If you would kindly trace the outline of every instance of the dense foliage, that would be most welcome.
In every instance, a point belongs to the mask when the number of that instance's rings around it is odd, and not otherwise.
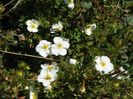
[[[72,9],[68,7],[64,0],[1,0],[0,3],[0,82],[1,80],[0,89],[0,98],[5,99],[16,98],[22,96],[29,98],[29,89],[31,85],[38,94],[38,99],[77,99],[133,99],[133,72],[133,67],[132,63],[133,59],[133,52],[132,48],[133,38],[133,0],[74,0],[74,8]],[[48,55],[47,58],[44,58],[37,53],[35,48],[41,40],[47,40],[53,43],[54,37],[60,37],[69,39],[70,46],[67,50],[67,54],[64,56]],[[55,61],[59,67],[56,80],[51,83],[52,88],[48,90],[43,85],[37,81],[37,77],[39,74],[41,69],[40,65],[45,63],[49,64]],[[96,70],[95,65],[95,56],[108,56],[111,62],[114,66],[114,70],[107,74],[102,74]],[[26,21],[33,19],[37,20],[40,24],[38,28],[38,32],[34,33],[28,31],[27,28]],[[63,29],[54,33],[50,33],[50,29],[53,24],[60,21],[63,25]],[[93,24],[95,23],[97,27],[93,30],[91,35],[87,35],[84,32],[85,27],[89,24]],[[73,58],[77,60],[76,64],[70,64],[69,59]],[[125,71],[120,70],[120,67],[123,67]]]

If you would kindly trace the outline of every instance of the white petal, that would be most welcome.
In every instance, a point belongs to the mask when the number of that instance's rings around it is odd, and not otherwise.
[[[35,48],[36,52],[38,52],[42,51],[42,49],[38,44]]]
[[[77,60],[73,59],[69,59],[69,63],[72,64],[76,64]]]
[[[98,56],[95,57],[95,62],[98,63],[100,62],[100,57]]]
[[[38,53],[40,54],[40,55],[44,57],[44,58],[48,56],[48,54],[44,51]]]
[[[124,72],[126,70],[122,67],[119,68],[121,72]]]
[[[65,49],[59,49],[59,52],[58,53],[63,56],[67,54],[67,50]]]
[[[48,72],[44,69],[41,69],[40,74],[40,76],[44,78],[44,77],[47,73]]]
[[[30,32],[38,32],[38,29],[37,28],[33,28],[29,26],[28,25],[27,30]]]
[[[114,67],[112,63],[108,64],[108,65],[104,70],[105,73],[108,73],[112,71]]]
[[[69,3],[68,6],[69,8],[73,9],[74,7],[74,3]]]
[[[91,28],[87,28],[86,30],[85,28],[85,32],[87,35],[91,35],[92,33],[92,32]]]
[[[49,72],[52,78],[51,77],[50,81],[54,81],[57,77],[57,74],[54,70]]]
[[[35,48],[38,53],[44,52],[47,53],[50,51],[47,49],[43,49],[42,46],[38,45],[37,44],[36,48]]]
[[[68,49],[70,46],[69,42],[68,41],[64,41],[63,43],[63,47]]]
[[[51,49],[51,53],[57,56],[60,54],[58,54],[58,50],[59,49],[55,48],[55,45],[51,45],[53,46]]]
[[[54,66],[57,66],[57,63],[56,62],[52,62],[53,67]]]
[[[43,82],[44,80],[44,79],[40,74],[37,79],[38,82]]]
[[[52,25],[52,29],[57,29],[58,28],[58,24],[57,23]]]
[[[62,22],[58,22],[58,23],[52,25],[52,30],[51,28],[52,32],[57,31],[61,31],[63,27]]]
[[[47,80],[46,79],[43,83],[43,85],[47,87],[48,86],[50,85],[51,81]]]
[[[60,37],[54,37],[54,40],[53,38],[54,43],[64,42],[62,41],[64,40]]]
[[[62,22],[58,22],[58,26],[60,27],[58,27],[60,31],[64,28],[63,27]]]
[[[101,56],[101,60],[105,61],[106,63],[110,63],[110,59],[106,56]]]
[[[58,67],[56,62],[52,62],[52,64],[50,65],[54,66],[54,71],[57,72],[59,71],[59,65]]]
[[[48,91],[49,90],[53,87],[50,85],[45,87]]]
[[[97,63],[95,66],[96,70],[102,72],[103,71],[103,67],[102,69]]]
[[[34,19],[30,20],[32,21],[32,23],[37,25],[37,27],[41,24],[36,20]]]
[[[47,66],[46,65],[48,64],[41,64],[41,68],[46,71],[47,70]]]
[[[41,40],[39,43],[40,46],[42,46],[48,42],[45,40]]]
[[[94,30],[96,28],[96,24],[94,22],[91,26],[92,29]]]
[[[31,20],[27,20],[26,23],[27,26],[31,26],[32,23]]]
[[[32,32],[38,32],[38,30],[39,29],[36,28],[32,29]]]

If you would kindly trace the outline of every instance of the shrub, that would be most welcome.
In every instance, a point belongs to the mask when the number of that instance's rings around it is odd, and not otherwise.
[[[133,94],[132,71],[133,71],[132,64],[133,55],[132,54],[132,46],[133,18],[132,12],[133,2],[130,0],[62,0],[5,0],[1,0],[0,5],[0,66],[0,79],[1,83],[0,88],[0,96],[2,99],[13,98],[19,98],[22,96],[29,99],[29,93],[31,97],[38,93],[38,98],[41,99],[48,98],[55,99],[94,99],[118,99],[116,98],[125,99],[129,99],[133,98]],[[56,64],[52,65],[56,62]]]

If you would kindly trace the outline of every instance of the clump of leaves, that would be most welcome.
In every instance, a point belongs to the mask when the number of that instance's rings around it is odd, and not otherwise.
[[[44,98],[68,98],[73,99],[82,98],[87,99],[91,98],[104,99],[121,98],[128,99],[133,98],[133,94],[132,71],[133,71],[132,64],[133,55],[132,54],[132,44],[133,38],[132,31],[133,33],[132,25],[133,27],[132,4],[133,2],[130,0],[123,0],[125,1],[117,0],[82,0],[84,1],[78,0],[74,1],[74,9],[69,9],[63,0],[28,0],[26,1],[20,0],[17,1],[8,4],[8,6],[3,6],[9,2],[5,1],[1,1],[0,6],[0,47],[0,79],[1,83],[0,88],[1,91],[0,96],[1,98],[16,97],[23,95],[28,97],[29,93],[29,89],[25,89],[25,87],[33,86],[37,91],[39,95],[39,99]],[[47,91],[43,86],[43,85],[37,82],[37,76],[41,68],[40,65],[46,63],[50,63],[54,60],[45,60],[38,55],[35,50],[36,45],[38,44],[40,40],[47,40],[53,42],[53,37],[60,36],[69,39],[70,47],[66,56],[60,56],[58,57],[53,55],[49,56],[50,59],[54,59],[58,64],[60,68],[58,73],[58,77],[55,81],[51,83],[52,89]],[[95,56],[101,56],[104,55],[109,56],[115,68],[112,74],[102,75],[95,69],[95,65],[94,60]],[[35,19],[39,21],[40,25],[37,33],[30,33],[27,29],[25,22],[30,19]],[[63,29],[61,32],[57,32],[53,34],[50,33],[50,29],[53,23],[56,23],[60,20],[63,24]],[[83,32],[85,27],[89,24],[92,24],[95,23],[97,27],[93,31],[92,35],[88,36]],[[69,63],[69,58],[73,58],[78,61],[77,64],[73,65]],[[129,73],[124,74],[118,70],[122,66]],[[123,75],[124,78],[128,75],[129,78],[123,79],[116,79],[119,74]],[[13,7],[13,9],[3,17],[4,11]],[[32,55],[30,57],[25,55],[30,54]],[[117,77],[112,77],[115,73]]]

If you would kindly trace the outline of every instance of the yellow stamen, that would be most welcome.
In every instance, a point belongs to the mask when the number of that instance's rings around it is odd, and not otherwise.
[[[45,77],[46,80],[50,80],[52,78],[50,74],[47,74]]]
[[[36,24],[32,24],[31,26],[32,28],[36,28]]]
[[[100,62],[100,63],[102,67],[106,67],[106,63],[103,61]]]
[[[60,43],[58,43],[57,46],[58,48],[62,48],[64,46]]]
[[[52,65],[48,65],[48,68],[46,68],[50,71],[53,69]]]
[[[48,49],[48,45],[46,43],[43,47],[43,49]]]

